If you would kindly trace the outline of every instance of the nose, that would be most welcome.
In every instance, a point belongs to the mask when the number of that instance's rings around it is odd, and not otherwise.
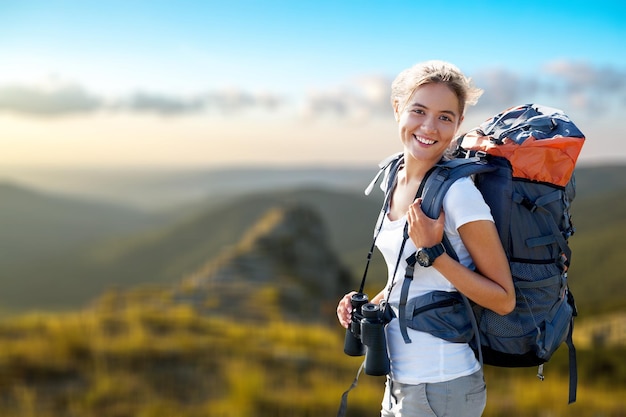
[[[437,127],[436,120],[434,117],[430,116],[424,119],[421,125],[421,129],[425,132],[432,133],[437,131]]]

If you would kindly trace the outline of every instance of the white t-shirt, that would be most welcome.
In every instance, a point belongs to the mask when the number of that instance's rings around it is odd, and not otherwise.
[[[389,354],[391,362],[391,375],[394,380],[402,383],[411,384],[441,382],[472,374],[480,369],[480,365],[469,345],[462,343],[452,343],[423,332],[407,329],[412,343],[406,344],[400,332],[399,319],[394,319],[385,327]],[[473,221],[484,220],[494,221],[488,206],[470,178],[466,177],[458,180],[451,186],[443,200],[443,207],[445,214],[445,232],[463,265],[473,268],[472,260],[461,240],[458,229],[462,225]],[[385,298],[394,277],[392,277],[401,245],[406,216],[393,222],[386,215],[376,243],[386,261],[389,272],[388,280],[385,290]],[[454,291],[455,287],[433,267],[425,268],[416,263],[413,281],[410,286],[408,299],[436,290]],[[416,251],[415,244],[408,238],[395,278],[389,302],[398,304],[406,267],[406,258]],[[399,312],[395,310],[397,318]]]

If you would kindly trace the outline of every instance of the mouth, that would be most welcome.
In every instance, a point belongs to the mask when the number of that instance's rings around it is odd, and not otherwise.
[[[414,138],[420,143],[426,145],[432,145],[436,143],[437,141],[422,137],[421,136],[413,135]]]

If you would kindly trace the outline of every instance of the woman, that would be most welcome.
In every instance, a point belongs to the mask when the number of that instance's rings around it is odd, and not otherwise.
[[[444,157],[463,120],[466,105],[475,103],[482,91],[472,86],[469,80],[453,65],[438,60],[418,64],[400,73],[393,83],[391,100],[403,147],[403,164],[398,171],[389,206],[376,242],[387,263],[389,274],[387,285],[369,302],[378,303],[384,300],[394,309],[395,317],[407,263],[405,259],[420,248],[431,257],[425,266],[416,265],[409,291],[409,299],[434,291],[459,291],[476,303],[501,314],[508,314],[515,306],[514,289],[508,263],[488,207],[470,178],[460,179],[451,186],[444,199],[442,213],[437,220],[430,219],[422,212],[420,198],[415,198],[417,190],[427,171]],[[452,343],[420,331],[408,329],[409,343],[402,336],[398,319],[394,319],[385,327],[391,367],[382,404],[381,416],[461,416],[468,417],[481,415],[486,403],[486,389],[481,367],[468,343]],[[337,308],[338,319],[345,328],[350,324],[351,316],[350,293],[342,298]],[[458,256],[458,262],[439,248],[445,232]],[[408,224],[408,239],[399,258],[405,223]],[[396,269],[397,258],[402,260]]]

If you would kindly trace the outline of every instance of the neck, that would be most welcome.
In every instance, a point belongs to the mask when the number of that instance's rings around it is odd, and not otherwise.
[[[405,153],[404,162],[404,179],[406,183],[417,182],[421,182],[421,181],[429,170],[437,163],[439,162],[440,158],[430,161],[414,159],[412,156]]]

